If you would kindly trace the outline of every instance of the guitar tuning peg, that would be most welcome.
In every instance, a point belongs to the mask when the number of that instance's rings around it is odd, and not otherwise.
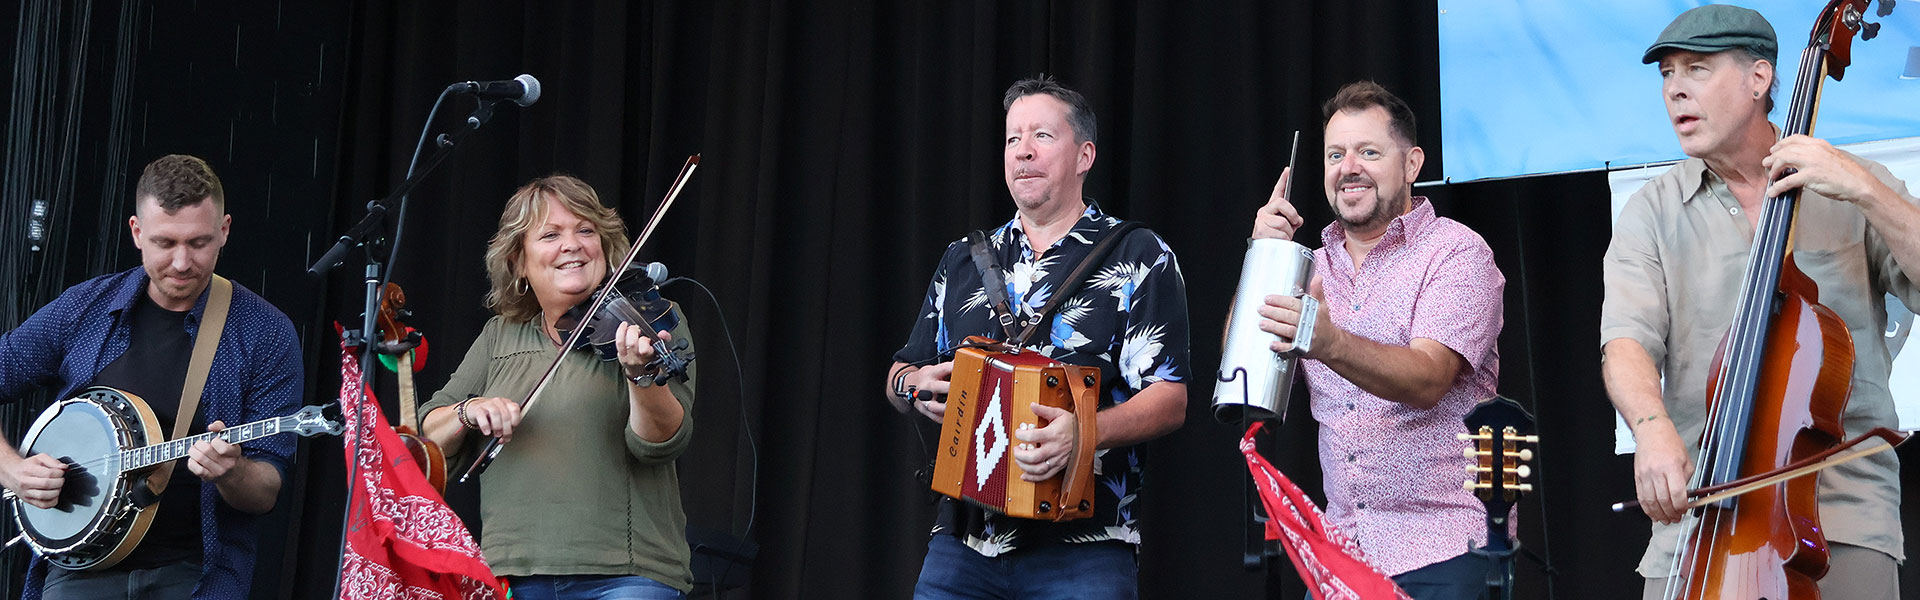
[[[1862,27],[1861,39],[1864,41],[1874,39],[1878,34],[1881,27],[1881,23],[1865,23]]]
[[[1475,459],[1482,455],[1483,453],[1472,447],[1462,448],[1462,453],[1465,458],[1471,459]]]
[[[1881,0],[1876,11],[1876,15],[1883,18],[1890,16],[1896,4],[1896,0]]]
[[[1528,461],[1532,460],[1534,455],[1532,449],[1521,449],[1516,454],[1517,458],[1522,461]]]
[[[1531,473],[1531,468],[1526,465],[1521,465],[1513,469],[1513,471],[1518,477],[1523,479],[1529,477]]]
[[[1467,491],[1472,492],[1479,488],[1484,487],[1476,482],[1474,479],[1469,479],[1464,482],[1463,488]]]
[[[1509,489],[1524,493],[1530,493],[1533,489],[1532,484],[1522,483],[1506,487]]]

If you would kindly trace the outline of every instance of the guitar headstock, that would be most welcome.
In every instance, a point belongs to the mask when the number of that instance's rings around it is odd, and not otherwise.
[[[1533,460],[1538,438],[1533,432],[1534,420],[1516,401],[1498,396],[1483,401],[1464,417],[1469,432],[1456,437],[1474,444],[1462,452],[1475,463],[1467,468],[1471,478],[1466,480],[1464,487],[1473,492],[1486,504],[1490,514],[1505,514],[1522,494],[1533,491],[1529,480],[1533,469],[1528,463]]]
[[[333,403],[328,405],[308,405],[289,417],[293,420],[293,431],[304,437],[310,437],[321,434],[338,435],[343,432],[343,425],[338,419],[338,405]]]

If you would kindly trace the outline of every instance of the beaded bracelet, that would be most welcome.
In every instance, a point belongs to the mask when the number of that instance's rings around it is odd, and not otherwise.
[[[455,405],[457,419],[465,428],[479,430],[477,423],[470,418],[467,411],[467,405],[472,401],[472,397],[460,402]]]

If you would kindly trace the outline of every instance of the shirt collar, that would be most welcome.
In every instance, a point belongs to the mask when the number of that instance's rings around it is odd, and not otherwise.
[[[1071,240],[1078,243],[1091,244],[1092,235],[1105,230],[1118,223],[1118,220],[1108,215],[1101,210],[1095,199],[1082,197],[1087,207],[1067,234],[1055,242],[1052,247],[1059,247]],[[995,232],[996,240],[1002,244],[1017,243],[1022,250],[1028,253],[1032,252],[1024,232],[1018,213],[1012,219]]]
[[[1415,196],[1411,198],[1412,206],[1408,212],[1393,219],[1376,247],[1389,247],[1408,238],[1416,236],[1427,229],[1438,218],[1426,196]],[[1344,224],[1337,219],[1322,230],[1322,241],[1323,247],[1343,246],[1346,233]]]
[[[1712,172],[1703,159],[1695,157],[1688,157],[1676,167],[1679,171],[1682,190],[1686,192],[1681,199],[1683,205],[1691,201],[1695,196],[1699,195],[1718,179],[1723,182],[1724,178]],[[1768,123],[1777,140],[1781,131],[1779,126]]]
[[[134,307],[141,294],[145,294],[151,280],[143,268],[135,267],[126,278],[123,284],[113,291],[108,313],[118,316],[124,316],[126,312]],[[196,325],[202,317],[210,296],[211,285],[208,285],[201,293],[189,313],[187,320],[189,327]]]
[[[1681,189],[1685,192],[1682,196],[1682,204],[1684,205],[1703,192],[1710,181],[1709,176],[1717,178],[1717,175],[1712,175],[1704,160],[1699,158],[1688,158],[1680,163],[1677,167],[1680,179]]]

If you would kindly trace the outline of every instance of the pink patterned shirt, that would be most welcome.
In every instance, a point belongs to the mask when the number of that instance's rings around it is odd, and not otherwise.
[[[1415,338],[1433,339],[1458,353],[1469,366],[1434,408],[1418,409],[1383,399],[1360,389],[1319,361],[1303,361],[1317,423],[1329,520],[1357,541],[1372,563],[1388,575],[1397,575],[1459,555],[1486,542],[1485,507],[1462,487],[1470,461],[1461,452],[1469,445],[1454,436],[1467,431],[1461,419],[1481,400],[1494,395],[1498,380],[1497,339],[1503,323],[1503,276],[1495,264],[1491,250],[1479,235],[1456,221],[1438,217],[1425,197],[1414,197],[1412,211],[1395,219],[1356,272],[1344,245],[1345,228],[1337,221],[1322,230],[1323,247],[1315,252],[1315,273],[1321,277],[1330,321],[1343,330],[1385,344],[1406,346]]]

